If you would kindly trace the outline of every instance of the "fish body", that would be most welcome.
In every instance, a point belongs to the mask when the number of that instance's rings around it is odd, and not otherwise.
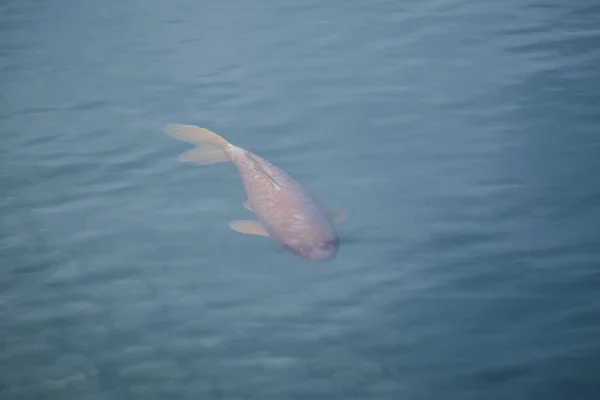
[[[236,166],[240,174],[248,199],[245,206],[257,216],[257,221],[233,221],[228,225],[237,232],[271,237],[285,249],[306,259],[318,261],[328,261],[335,258],[339,247],[339,238],[334,225],[345,218],[345,212],[332,212],[324,207],[322,203],[296,180],[279,168],[258,155],[228,142],[217,134],[206,129],[191,125],[169,125],[165,131],[173,137],[199,146],[179,157],[183,162],[196,162],[204,165],[220,162],[230,161]]]

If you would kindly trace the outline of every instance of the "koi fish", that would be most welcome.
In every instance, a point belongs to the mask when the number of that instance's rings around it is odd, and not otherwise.
[[[325,208],[319,200],[296,180],[279,168],[258,155],[230,143],[217,134],[207,129],[192,125],[172,124],[165,128],[166,133],[173,138],[193,144],[195,148],[179,156],[180,161],[208,165],[221,162],[232,162],[237,168],[241,176],[248,200],[243,203],[244,207],[255,214],[257,220],[239,220],[230,222],[229,227],[238,233],[270,237],[288,251],[309,260],[328,261],[335,258],[339,247],[339,238],[334,226],[345,219],[347,215],[345,210],[332,211]]]

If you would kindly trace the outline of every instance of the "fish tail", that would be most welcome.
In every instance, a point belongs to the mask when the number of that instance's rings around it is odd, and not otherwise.
[[[222,162],[231,161],[224,150],[230,143],[217,134],[207,129],[192,125],[174,124],[170,124],[165,127],[166,133],[173,138],[193,144],[197,147],[183,154],[178,158],[183,162],[191,162],[206,165]]]

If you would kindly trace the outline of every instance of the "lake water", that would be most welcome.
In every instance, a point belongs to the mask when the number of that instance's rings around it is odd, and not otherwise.
[[[517,0],[482,2],[460,0],[280,1],[80,1],[6,0],[0,4],[0,400],[217,399],[569,399],[600,399],[600,7],[595,1]],[[237,170],[227,163],[202,167],[180,163],[176,157],[190,147],[164,135],[163,126],[169,123],[194,124],[212,129],[233,143],[267,158],[303,183],[331,208],[348,207],[349,217],[339,228],[342,244],[337,258],[331,263],[310,263],[282,250],[267,238],[237,234],[226,223],[252,216],[241,204],[246,199]]]

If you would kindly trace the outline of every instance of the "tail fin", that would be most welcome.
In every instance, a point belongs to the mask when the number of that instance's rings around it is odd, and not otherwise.
[[[166,126],[165,130],[168,135],[176,139],[196,145],[197,147],[183,154],[179,158],[181,162],[192,162],[199,163],[203,165],[207,165],[220,162],[231,161],[223,149],[230,144],[219,135],[207,129],[192,125],[174,124]]]

